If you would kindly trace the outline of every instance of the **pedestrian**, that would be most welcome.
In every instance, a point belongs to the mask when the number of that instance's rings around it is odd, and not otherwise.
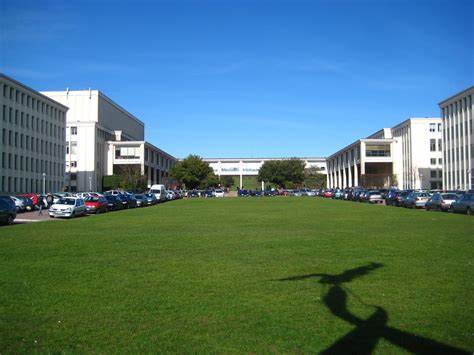
[[[38,216],[41,215],[43,215],[42,210],[43,210],[44,202],[43,198],[42,196],[38,196],[38,206],[39,210],[38,212]]]

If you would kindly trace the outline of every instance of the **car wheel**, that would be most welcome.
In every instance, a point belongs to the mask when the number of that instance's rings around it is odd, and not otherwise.
[[[430,210],[430,208],[428,204],[425,205],[425,210],[428,211]]]
[[[466,211],[467,215],[472,216],[473,214],[473,213],[470,207],[469,208],[468,206]]]
[[[95,213],[95,214],[99,214],[100,213],[100,209],[97,209]]]
[[[13,215],[10,214],[8,217],[7,222],[8,225],[12,225],[14,221],[14,219]]]
[[[451,213],[455,213],[454,207],[452,206],[451,205],[449,210]]]
[[[441,206],[437,206],[437,211],[442,212],[442,210]]]
[[[71,217],[69,218],[74,218],[75,216],[75,212],[72,212]]]

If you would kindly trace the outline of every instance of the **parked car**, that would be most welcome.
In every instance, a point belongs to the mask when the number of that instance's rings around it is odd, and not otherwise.
[[[322,195],[323,197],[328,198],[332,198],[334,195],[334,191],[330,189],[329,189],[325,191],[324,191]]]
[[[21,196],[23,196],[27,197],[31,199],[33,204],[35,207],[35,209],[37,205],[38,207],[38,195],[36,194],[21,194]]]
[[[219,190],[215,190],[215,197],[219,198],[223,198],[225,194],[224,191],[225,190],[217,189]]]
[[[458,197],[456,194],[452,193],[436,193],[426,202],[425,207],[427,211],[429,210],[448,211],[451,205]]]
[[[98,214],[102,212],[103,213],[107,212],[107,199],[103,196],[90,196],[85,199],[86,211],[88,213],[93,213]]]
[[[403,201],[403,206],[407,208],[424,208],[426,203],[430,197],[428,193],[420,192],[411,192]]]
[[[134,196],[136,200],[136,203],[137,207],[143,207],[148,205],[147,200],[145,196],[141,194],[135,194]]]
[[[113,195],[117,196],[121,194],[122,194],[122,192],[118,190],[110,190],[106,191],[102,194],[107,195]]]
[[[164,185],[162,184],[155,184],[157,185],[152,185],[149,191],[147,192],[152,193],[154,193],[156,197],[158,202],[162,202],[166,201],[166,189]]]
[[[214,192],[210,190],[206,190],[201,192],[201,197],[205,197],[207,198],[214,197],[213,193]]]
[[[28,197],[20,195],[16,196],[16,197],[22,200],[24,204],[25,208],[27,212],[32,211],[36,208],[35,207],[31,199]]]
[[[131,208],[135,208],[137,205],[134,195],[132,195],[127,193],[123,193],[117,196],[121,199],[123,206],[124,209]]]
[[[450,212],[454,213],[458,212],[459,213],[464,213],[470,215],[474,215],[474,193],[465,193],[455,201],[451,203],[450,210]]]
[[[26,206],[24,200],[19,198],[15,196],[10,196],[11,200],[14,202],[16,209],[17,213],[20,212],[25,212],[26,210]]]
[[[58,217],[65,217],[72,218],[76,216],[82,216],[86,214],[86,208],[84,200],[82,198],[74,197],[64,197],[50,207],[49,211],[49,215],[51,218]]]
[[[9,225],[13,224],[14,220],[16,217],[17,213],[15,204],[11,199],[7,198],[0,198],[0,224]]]
[[[201,196],[201,192],[198,190],[193,190],[188,192],[188,197],[192,198],[196,197],[200,197]]]
[[[337,189],[334,191],[333,198],[336,199],[342,199],[343,197],[343,190],[341,189]]]
[[[107,211],[113,211],[122,210],[123,208],[123,204],[121,198],[116,195],[105,195],[105,197],[107,201]]]
[[[404,205],[404,199],[412,192],[410,191],[400,191],[397,195],[395,199],[395,206],[399,207],[403,207]]]
[[[367,193],[367,198],[366,198],[368,203],[374,203],[372,204],[379,203],[383,203],[384,201],[380,192],[381,191],[376,190],[372,190]]]
[[[154,205],[158,203],[158,201],[155,195],[156,194],[150,193],[146,193],[143,195],[145,198],[148,206],[149,205]]]

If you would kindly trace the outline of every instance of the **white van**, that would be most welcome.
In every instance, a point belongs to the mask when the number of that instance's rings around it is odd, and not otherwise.
[[[149,191],[147,192],[155,194],[156,199],[157,197],[158,202],[162,202],[166,201],[166,192],[165,185],[159,184],[157,185],[153,185],[151,186]]]

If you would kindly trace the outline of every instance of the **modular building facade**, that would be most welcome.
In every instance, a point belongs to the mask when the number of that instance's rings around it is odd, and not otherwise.
[[[0,192],[4,194],[39,193],[62,191],[65,186],[64,168],[66,115],[68,107],[42,94],[3,74],[0,74],[0,128],[1,134],[0,153],[1,157]]]
[[[208,162],[210,166],[218,177],[223,176],[238,176],[240,180],[240,187],[243,187],[243,176],[257,176],[260,168],[266,161],[290,159],[288,158],[205,158],[204,161]],[[326,174],[326,158],[297,158],[304,161],[306,168],[312,168],[314,167],[319,169],[321,174]]]
[[[442,161],[441,118],[411,118],[391,128],[385,128],[364,139],[360,139],[327,158],[328,174],[328,186],[334,188],[358,187],[373,188],[386,188],[395,187],[399,189],[442,189]]]
[[[149,174],[151,183],[165,181],[165,177],[168,178],[170,166],[176,159],[144,141],[144,123],[98,90],[87,90],[71,91],[67,90],[55,92],[43,92],[43,94],[69,107],[66,123],[66,184],[70,192],[89,191],[103,191],[103,176],[114,174],[115,166],[137,165],[142,174],[146,174],[146,158],[149,151],[153,152],[152,157],[161,164],[151,164],[159,170]],[[167,164],[169,168],[163,169]]]
[[[474,86],[471,87],[439,103],[443,124],[443,133],[442,131],[444,157],[443,164],[443,183],[446,189],[451,190],[455,190],[459,189],[464,190],[474,189],[474,148],[473,125],[474,93]]]

